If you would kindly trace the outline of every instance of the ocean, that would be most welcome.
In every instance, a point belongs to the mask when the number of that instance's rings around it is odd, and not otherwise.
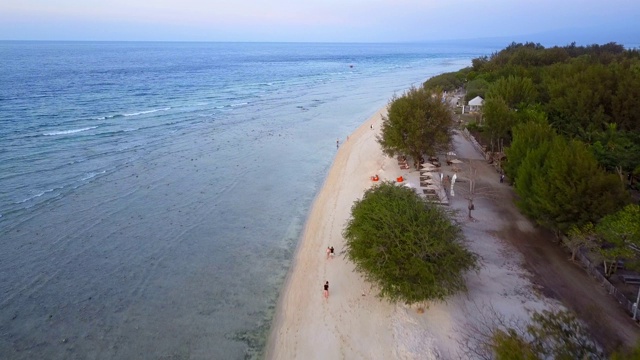
[[[343,139],[393,97],[437,74],[470,66],[472,58],[490,54],[499,48],[472,44],[179,43],[131,42],[0,42],[0,233],[0,359],[237,359],[261,357],[277,300],[313,199],[321,186],[336,151],[336,139]]]

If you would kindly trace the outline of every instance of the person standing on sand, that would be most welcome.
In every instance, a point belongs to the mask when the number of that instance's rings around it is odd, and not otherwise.
[[[331,254],[331,252],[330,247],[327,247],[326,252],[327,259],[329,259],[329,258]]]
[[[336,141],[336,146],[338,149],[339,145],[339,137]]]
[[[330,255],[332,259],[334,256],[334,247],[332,246],[328,249],[330,250]]]
[[[329,283],[330,282],[326,281],[323,288],[324,288],[323,293],[324,293],[324,297],[327,299],[328,299],[329,293]]]

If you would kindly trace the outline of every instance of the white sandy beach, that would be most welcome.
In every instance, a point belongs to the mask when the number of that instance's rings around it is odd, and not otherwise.
[[[296,256],[280,298],[265,355],[270,359],[453,359],[460,358],[459,343],[462,339],[461,329],[468,329],[478,324],[481,317],[476,308],[488,305],[508,317],[528,319],[528,309],[541,309],[556,305],[552,301],[538,297],[520,264],[522,260],[491,234],[502,226],[499,215],[492,211],[489,201],[477,200],[474,215],[479,221],[469,223],[466,216],[466,200],[459,196],[451,198],[450,208],[459,210],[458,219],[463,225],[469,248],[480,256],[482,270],[467,275],[469,292],[452,297],[445,303],[434,303],[422,314],[402,304],[391,304],[376,297],[376,293],[355,270],[343,251],[342,231],[349,217],[352,203],[362,197],[365,190],[374,184],[369,177],[377,173],[382,180],[394,180],[402,174],[415,188],[418,184],[418,172],[414,170],[400,170],[396,160],[385,156],[375,138],[379,132],[383,110],[375,114],[346,139],[343,140],[326,180],[314,203],[298,246]],[[456,135],[455,146],[460,159],[481,159],[481,155],[474,150],[464,138]],[[326,279],[330,284],[330,295],[328,301],[323,298],[322,286]],[[335,246],[336,258],[327,259],[325,251],[328,246]],[[520,227],[526,228],[530,226],[524,218]]]

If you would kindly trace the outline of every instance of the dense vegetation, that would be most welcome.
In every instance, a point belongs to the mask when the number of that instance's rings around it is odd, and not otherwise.
[[[364,192],[364,197],[353,205],[350,219],[343,233],[345,238],[348,257],[354,262],[358,271],[362,272],[367,280],[377,285],[379,289],[379,296],[392,301],[402,301],[408,304],[420,303],[431,300],[443,300],[455,293],[466,290],[463,275],[469,270],[476,268],[476,256],[465,249],[461,244],[463,237],[460,227],[451,222],[447,213],[440,207],[418,196],[413,189],[388,182],[384,182]]]
[[[467,100],[480,94],[485,99],[482,124],[472,124],[489,142],[490,149],[501,151],[504,143],[506,158],[503,169],[518,195],[517,204],[522,211],[540,224],[555,231],[574,253],[581,247],[593,250],[604,262],[607,276],[612,274],[619,260],[632,260],[635,256],[630,246],[640,246],[640,241],[629,226],[622,228],[636,215],[633,208],[624,208],[631,200],[629,191],[636,189],[635,178],[640,176],[640,51],[628,50],[615,43],[586,46],[545,47],[531,43],[513,44],[490,56],[474,59],[470,68],[432,78],[423,85],[429,91],[465,88]]]
[[[424,83],[426,89],[453,90],[465,86],[467,100],[479,94],[486,99],[484,114],[486,119],[485,129],[496,143],[501,139],[508,145],[512,139],[512,129],[518,124],[534,119],[546,118],[559,135],[584,142],[603,168],[611,172],[615,171],[640,175],[640,121],[640,52],[636,50],[625,50],[623,46],[613,43],[580,47],[573,44],[568,46],[547,48],[534,43],[518,44],[514,43],[501,51],[472,61],[473,66],[454,73],[441,74]]]
[[[624,185],[616,175],[607,173],[599,166],[596,159],[583,142],[557,135],[551,127],[543,122],[519,124],[513,131],[514,137],[511,147],[506,150],[508,162],[505,169],[514,183],[516,192],[519,196],[518,205],[522,211],[543,225],[561,234],[565,234],[573,226],[583,226],[587,223],[595,223],[605,216],[618,210],[627,200]]]

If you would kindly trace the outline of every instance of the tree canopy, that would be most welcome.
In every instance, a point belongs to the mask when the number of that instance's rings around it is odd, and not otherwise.
[[[560,233],[565,233],[574,225],[580,227],[590,222],[595,223],[606,215],[614,212],[628,200],[623,185],[615,175],[604,172],[598,165],[593,155],[582,142],[575,140],[568,140],[560,136],[555,136],[552,141],[546,143],[527,155],[518,170],[516,184],[516,192],[521,196],[520,207],[540,223]]]
[[[401,301],[410,304],[433,300],[442,300],[460,291],[467,291],[463,275],[469,270],[476,269],[477,257],[462,246],[463,236],[460,227],[451,221],[447,213],[441,208],[418,196],[412,189],[389,182],[384,182],[364,192],[363,198],[355,202],[351,210],[351,217],[343,232],[346,241],[347,255],[355,264],[357,270],[364,274],[365,278],[379,287],[379,296],[392,301]]]
[[[377,139],[384,153],[389,156],[394,156],[399,154],[411,156],[417,165],[423,155],[435,155],[439,152],[447,150],[452,139],[453,133],[453,124],[452,111],[440,92],[433,92],[420,88],[412,87],[400,97],[393,97],[388,107],[388,114],[383,119],[381,134]]]
[[[588,145],[601,166],[610,171],[622,171],[628,174],[640,174],[640,157],[626,156],[638,152],[640,148],[640,112],[636,109],[640,101],[640,49],[625,50],[623,46],[615,43],[600,45],[578,46],[574,43],[561,47],[546,48],[540,44],[530,43],[512,43],[504,49],[491,55],[473,59],[471,67],[449,75],[443,74],[442,78],[465,78],[466,101],[481,94],[485,99],[484,119],[487,125],[486,129],[495,139],[502,139],[507,146],[510,142],[510,130],[522,121],[521,114],[533,106],[539,109],[558,134],[570,138],[577,138]],[[612,129],[616,129],[615,137],[610,137]]]
[[[504,169],[507,175],[514,181],[516,181],[518,169],[530,151],[537,149],[543,143],[549,142],[556,136],[555,132],[551,126],[544,120],[540,121],[533,121],[519,124],[513,128],[513,140],[510,147],[505,150],[508,160]]]

